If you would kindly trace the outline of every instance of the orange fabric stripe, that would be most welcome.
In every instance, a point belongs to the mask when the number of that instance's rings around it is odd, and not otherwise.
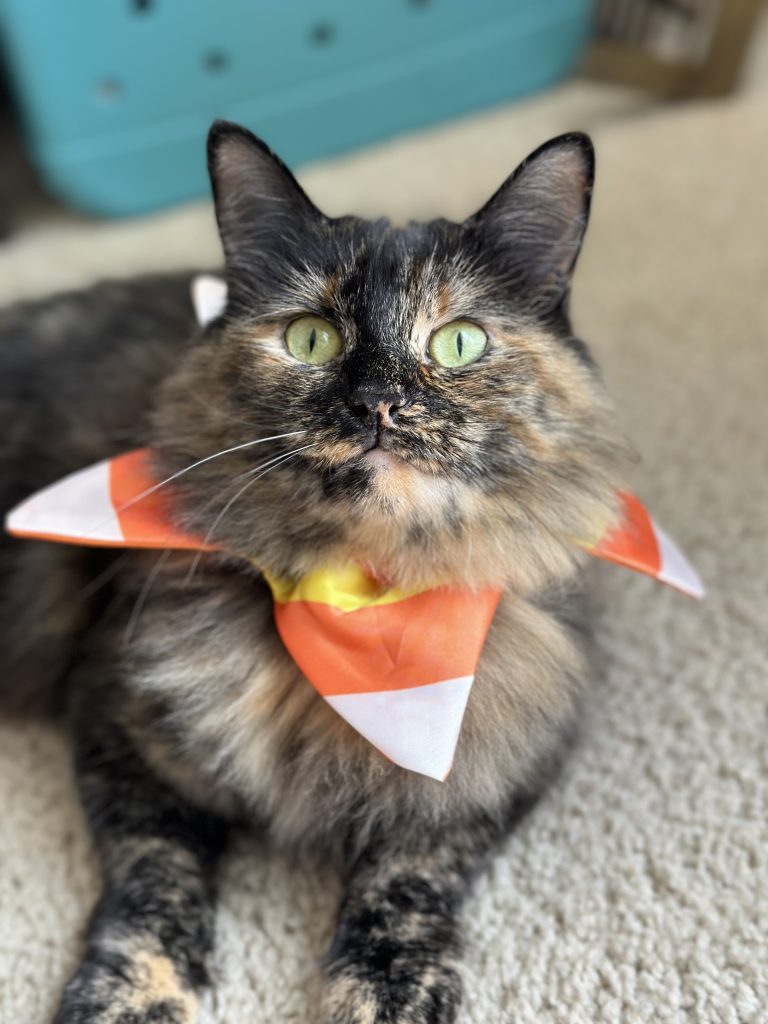
[[[501,592],[495,588],[486,588],[478,592],[442,587],[423,592],[396,603],[369,607],[344,613],[327,604],[299,601],[275,604],[275,621],[283,642],[300,668],[323,696],[330,696],[410,688],[474,674]]]
[[[161,489],[132,504],[133,499],[156,484],[157,480],[150,469],[150,453],[148,449],[140,449],[113,459],[110,464],[110,497],[125,539],[125,547],[168,548],[198,550],[212,550],[211,546],[205,548],[200,538],[186,533],[174,526],[170,517],[166,491]]]
[[[623,517],[619,526],[604,536],[591,551],[598,557],[656,576],[661,569],[661,554],[651,518],[637,497],[627,492],[618,492],[623,504]]]

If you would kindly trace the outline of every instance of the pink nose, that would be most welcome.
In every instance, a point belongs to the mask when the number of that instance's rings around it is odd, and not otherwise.
[[[351,411],[367,426],[372,427],[376,425],[383,427],[388,427],[392,426],[398,412],[405,404],[405,398],[402,392],[393,389],[373,388],[362,387],[354,390],[349,397],[348,404]]]

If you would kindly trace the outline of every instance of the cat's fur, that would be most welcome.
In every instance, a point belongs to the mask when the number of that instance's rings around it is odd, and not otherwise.
[[[42,543],[4,543],[0,672],[12,692],[39,692],[64,677],[80,787],[106,868],[105,893],[93,919],[84,964],[66,989],[57,1024],[188,1024],[194,1019],[213,945],[214,870],[230,822],[245,822],[279,844],[335,855],[347,877],[321,1017],[325,1024],[448,1024],[459,1006],[460,909],[474,871],[540,792],[570,730],[585,662],[570,602],[579,566],[573,543],[612,520],[623,447],[596,369],[567,319],[568,286],[587,220],[593,172],[592,147],[583,135],[564,136],[539,149],[476,215],[461,225],[442,221],[399,228],[349,217],[332,221],[317,211],[278,159],[243,129],[217,123],[208,150],[230,291],[226,313],[202,333],[193,328],[184,277],[112,285],[5,313],[0,325],[3,507],[72,469],[148,441],[164,477],[216,452],[259,437],[300,430],[304,433],[212,459],[175,481],[172,506],[181,525],[214,536],[226,553],[209,555],[84,552]],[[271,597],[257,566],[291,578],[331,562],[363,562],[402,586],[427,583],[503,584],[505,589],[472,690],[452,772],[443,784],[393,766],[333,712],[289,659],[272,625]],[[287,353],[283,335],[288,322],[306,312],[335,322],[346,343],[340,359],[320,368],[299,364]],[[425,354],[433,330],[460,317],[482,323],[491,340],[479,362],[456,370],[440,369]],[[397,416],[371,455],[372,426],[360,410],[360,390],[380,395]],[[243,491],[244,474],[262,461],[301,448]]]

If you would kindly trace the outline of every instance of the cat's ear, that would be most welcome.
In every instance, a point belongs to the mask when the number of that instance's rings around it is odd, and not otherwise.
[[[290,171],[262,140],[243,127],[226,121],[218,120],[211,127],[208,138],[208,168],[212,186],[219,230],[228,266],[241,266],[259,256],[268,254],[271,237],[286,237],[299,223],[324,218],[304,192]]]
[[[550,140],[532,153],[504,183],[486,204],[467,223],[481,233],[481,241],[490,247],[499,270],[541,310],[552,310],[561,304],[566,296],[587,225],[594,177],[594,150],[589,137],[581,133],[569,133]]]

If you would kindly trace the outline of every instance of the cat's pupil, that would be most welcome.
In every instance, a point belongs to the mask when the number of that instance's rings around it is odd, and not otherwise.
[[[463,340],[461,331],[458,331],[456,339],[457,353],[460,359],[461,358],[463,349]]]
[[[312,327],[309,337],[308,341],[308,345],[309,353],[312,354],[315,345],[316,339],[316,329]]]

